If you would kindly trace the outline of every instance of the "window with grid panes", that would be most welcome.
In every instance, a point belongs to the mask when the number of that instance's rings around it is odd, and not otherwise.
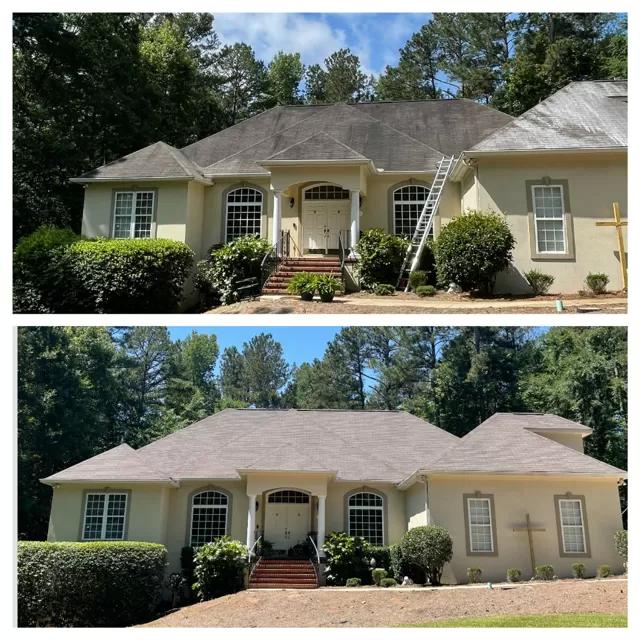
[[[566,246],[564,197],[562,185],[537,185],[532,187],[533,211],[534,215],[537,251],[541,253],[566,253]]]
[[[228,192],[226,200],[226,241],[229,242],[237,238],[251,235],[260,236],[261,232],[261,220],[263,208],[263,195],[261,191],[250,187],[241,187]]]
[[[491,516],[491,506],[489,498],[469,498],[467,501],[469,532],[470,552],[493,552],[493,536]]]
[[[337,200],[350,199],[350,192],[338,186],[326,184],[328,185],[320,185],[308,189],[304,191],[304,200]]]
[[[134,191],[130,192],[115,192],[112,236],[119,239],[138,238],[150,238],[152,234],[152,229],[155,193],[151,191]]]
[[[384,541],[383,502],[383,498],[379,495],[367,492],[362,492],[350,496],[348,500],[348,523],[350,536],[358,536],[375,545],[383,545]]]
[[[429,193],[429,189],[420,185],[407,185],[393,190],[393,209],[394,231],[395,235],[399,235],[412,237],[421,213]],[[433,238],[433,224],[428,235]]]
[[[268,501],[270,503],[309,504],[309,498],[308,494],[292,490],[282,490],[269,494]]]
[[[559,502],[563,548],[564,553],[585,553],[586,549],[585,536],[582,509],[582,502],[578,499],[561,499]]]
[[[191,546],[196,547],[213,541],[217,538],[224,536],[227,530],[228,506],[228,496],[218,491],[204,491],[192,496],[191,515],[191,531],[190,538]]]
[[[124,539],[127,499],[127,494],[119,493],[89,493],[86,497],[83,531],[83,540],[120,540]]]

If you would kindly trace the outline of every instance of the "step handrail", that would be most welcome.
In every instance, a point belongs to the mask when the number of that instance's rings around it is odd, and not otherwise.
[[[316,544],[311,536],[308,536],[309,540],[310,540],[313,547],[316,553],[317,563],[319,566],[320,564],[320,556],[318,548]]]
[[[257,545],[262,538],[262,535],[260,535],[253,544],[251,548],[249,549],[248,554],[248,562],[251,563],[252,557],[254,554],[254,550]]]

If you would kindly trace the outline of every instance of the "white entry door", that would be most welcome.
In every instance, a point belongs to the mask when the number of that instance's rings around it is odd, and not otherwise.
[[[349,230],[350,218],[350,200],[332,200],[326,201],[310,200],[303,202],[302,218],[303,230],[303,250],[325,251],[338,249],[338,237],[340,230]]]
[[[310,511],[309,496],[300,492],[292,491],[281,491],[268,496],[265,515],[264,538],[273,544],[273,548],[277,550],[287,550],[297,544],[304,542],[310,529]]]

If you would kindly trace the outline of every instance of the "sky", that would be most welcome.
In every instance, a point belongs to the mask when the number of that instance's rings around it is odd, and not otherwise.
[[[399,50],[406,42],[430,17],[429,13],[417,14],[405,13],[363,14],[275,13],[248,14],[215,13],[214,28],[223,44],[232,44],[236,42],[244,42],[252,46],[258,58],[268,63],[279,50],[287,52],[300,52],[304,65],[321,64],[328,55],[341,48],[348,48],[359,57],[363,70],[368,74],[379,74],[389,64],[397,63]]]

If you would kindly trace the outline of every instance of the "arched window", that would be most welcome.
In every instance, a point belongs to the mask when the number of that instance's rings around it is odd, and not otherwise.
[[[206,490],[192,495],[191,504],[190,545],[196,547],[203,545],[225,535],[227,531],[229,500],[228,496],[220,491]]]
[[[393,190],[393,226],[394,234],[403,236],[412,237],[429,192],[428,188],[422,185],[416,184],[409,184],[397,188]],[[428,236],[433,238],[433,225]]]
[[[261,232],[261,222],[263,207],[263,194],[260,190],[250,187],[238,187],[228,192],[226,196],[225,210],[226,220],[226,227],[225,241],[229,242],[240,237],[253,235],[260,236]]]
[[[268,495],[268,503],[293,504],[309,504],[309,495],[299,491],[293,490],[279,490],[281,491],[276,491]]]
[[[371,492],[359,492],[349,496],[347,508],[348,524],[348,532],[350,536],[358,536],[375,545],[384,545],[384,504],[382,496]]]
[[[324,184],[312,187],[305,189],[304,191],[304,200],[337,200],[350,199],[350,192],[338,186],[329,184]]]

